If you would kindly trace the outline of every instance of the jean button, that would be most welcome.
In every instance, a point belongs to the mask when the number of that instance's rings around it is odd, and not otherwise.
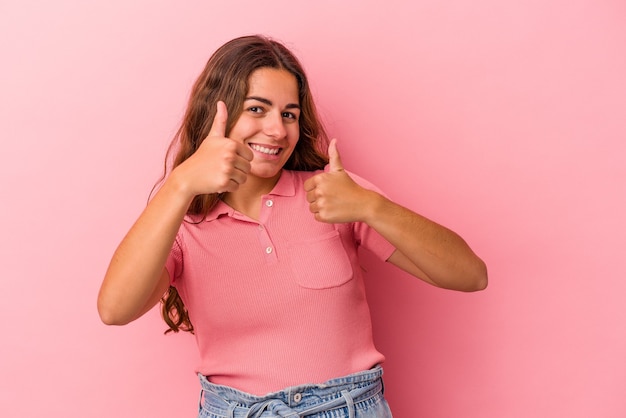
[[[296,393],[293,398],[294,402],[298,403],[299,402],[302,400],[302,394],[300,393]]]

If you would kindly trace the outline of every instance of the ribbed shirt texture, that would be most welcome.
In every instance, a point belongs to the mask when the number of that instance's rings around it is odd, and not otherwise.
[[[262,395],[300,384],[325,382],[330,379],[369,369],[385,359],[373,344],[370,315],[358,255],[358,247],[363,246],[382,260],[386,260],[394,250],[393,246],[364,223],[329,224],[316,221],[309,209],[303,185],[306,179],[318,173],[283,170],[281,177],[272,191],[263,197],[259,222],[247,217],[220,201],[201,223],[183,222],[166,264],[172,283],[178,290],[190,314],[200,355],[200,362],[196,371],[206,376],[213,383],[232,387],[256,395]],[[364,187],[377,190],[373,185],[352,173],[351,178]]]

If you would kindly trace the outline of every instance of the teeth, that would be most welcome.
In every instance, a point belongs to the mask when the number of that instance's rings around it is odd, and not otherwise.
[[[278,148],[274,149],[270,149],[259,145],[253,144],[251,144],[250,147],[256,151],[271,155],[275,155],[278,154],[279,150]]]

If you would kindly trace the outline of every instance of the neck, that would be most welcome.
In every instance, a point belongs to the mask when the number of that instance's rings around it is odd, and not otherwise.
[[[268,179],[252,176],[248,176],[246,182],[239,187],[236,191],[227,193],[223,196],[222,200],[231,207],[239,212],[244,214],[250,218],[258,220],[260,212],[261,198],[272,190],[280,178],[280,172],[276,177]]]

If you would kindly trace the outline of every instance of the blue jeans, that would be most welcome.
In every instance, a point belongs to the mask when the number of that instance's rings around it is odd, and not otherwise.
[[[204,375],[199,375],[202,388],[198,418],[268,418],[273,417],[296,418],[306,417],[311,418],[392,418],[391,412],[383,395],[382,368],[377,366],[370,370],[331,380],[323,384],[295,386],[263,396],[256,396],[225,386],[211,384]]]

